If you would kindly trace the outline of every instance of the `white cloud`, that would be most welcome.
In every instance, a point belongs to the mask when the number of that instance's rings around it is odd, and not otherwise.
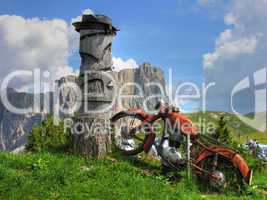
[[[125,69],[134,69],[139,67],[135,60],[131,58],[125,61],[121,58],[119,58],[113,57],[113,70],[115,71],[119,71]]]
[[[45,81],[52,82],[63,75],[65,75],[73,73],[73,69],[68,65],[68,59],[71,54],[77,47],[72,46],[78,41],[78,38],[70,24],[61,19],[43,20],[37,18],[27,19],[20,16],[12,15],[0,15],[0,67],[1,71],[0,78],[1,82],[7,74],[16,70],[31,70],[39,68],[42,72],[49,71],[51,76]],[[20,84],[29,84],[30,79],[21,78],[21,82],[17,82],[12,86],[19,87],[24,87]]]
[[[216,47],[218,47],[230,41],[231,41],[232,37],[233,37],[232,30],[230,29],[226,29],[225,31],[220,34],[220,36],[216,41]]]
[[[82,21],[82,16],[79,16],[72,18],[71,22],[74,23],[74,22],[78,22]]]
[[[86,15],[94,15],[94,13],[91,9],[87,8],[88,9],[85,9],[82,13]]]
[[[94,12],[90,9],[88,8],[83,11],[82,12],[83,15],[94,15]],[[82,21],[82,16],[78,16],[74,18],[73,17],[71,21],[73,22],[71,23],[78,22]]]
[[[230,95],[233,88],[240,80],[247,76],[252,77],[253,73],[254,72],[267,66],[267,26],[266,22],[267,14],[267,0],[231,0],[227,10],[225,10],[224,17],[224,21],[229,27],[221,33],[216,41],[214,50],[203,55],[203,65],[205,74],[206,82],[215,82],[216,86],[210,89],[208,95],[208,103],[209,109],[221,109],[230,110]],[[243,93],[236,97],[236,103],[239,104],[240,111],[249,112],[253,111],[255,102],[254,101],[254,92],[252,89],[249,91],[244,91]]]
[[[256,48],[258,43],[258,37],[254,36],[247,38],[235,39],[237,40],[229,41],[229,40],[231,36],[226,34],[228,32],[223,32],[219,38],[216,42],[217,44],[214,52],[212,53],[208,53],[203,56],[203,64],[204,68],[211,68],[216,67],[216,64],[218,60],[223,59],[227,59],[227,60],[236,58],[236,56],[243,54],[250,54],[255,53]]]
[[[237,25],[238,23],[237,19],[236,18],[233,13],[227,13],[224,17],[224,21],[226,25]]]
[[[47,71],[51,74],[48,78],[42,77],[42,82],[53,84],[55,80],[59,79],[63,76],[73,74],[78,74],[78,70],[75,71],[69,64],[68,60],[73,53],[78,51],[79,45],[79,35],[71,24],[74,20],[73,18],[71,23],[61,19],[54,19],[48,20],[36,18],[27,19],[21,16],[11,15],[0,15],[0,68],[1,72],[0,77],[0,83],[2,83],[3,79],[10,73],[16,70],[29,70],[40,69],[42,73]],[[20,91],[25,91],[28,87],[32,92],[33,82],[33,78],[25,77],[18,77],[13,81],[11,82],[10,87],[14,87]],[[138,68],[138,64],[132,59],[124,60],[121,58],[113,58],[115,71],[119,71],[123,69]],[[84,14],[93,14],[93,10],[87,9],[82,12]]]

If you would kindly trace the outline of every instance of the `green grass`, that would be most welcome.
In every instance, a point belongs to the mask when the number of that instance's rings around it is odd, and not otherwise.
[[[94,160],[72,155],[44,153],[32,154],[28,153],[22,154],[13,154],[4,152],[0,152],[0,199],[88,199],[143,199],[183,199],[197,199],[223,199],[227,200],[234,199],[264,199],[265,197],[259,194],[255,193],[251,195],[239,197],[238,196],[209,194],[201,194],[195,186],[191,190],[183,177],[179,182],[169,182],[157,173],[151,173],[145,170],[139,165],[134,164],[128,160],[109,158],[102,160]],[[263,184],[267,182],[266,178],[267,174],[266,171],[256,175],[256,183]]]
[[[129,199],[139,200],[152,199],[158,200],[162,199],[167,200],[177,199],[182,200],[217,199],[221,200],[250,199],[254,199],[258,200],[267,199],[264,195],[258,192],[258,189],[267,191],[267,169],[255,172],[254,183],[244,195],[240,196],[232,194],[226,194],[206,193],[200,192],[195,182],[189,186],[186,181],[186,176],[183,171],[179,180],[171,181],[160,175],[160,167],[159,163],[149,159],[142,154],[142,160],[136,161],[136,159],[126,159],[118,155],[114,155],[102,160],[89,159],[84,157],[59,153],[37,153],[13,154],[5,152],[0,152],[0,200],[5,199],[9,199],[13,200],[20,199],[24,200],[37,199],[108,199],[122,200]],[[247,138],[256,139],[261,142],[267,143],[267,134],[260,133],[243,123],[235,116],[228,113],[209,112],[189,114],[189,117],[196,123],[200,118],[208,122],[212,122],[216,123],[222,114],[227,120],[227,124],[234,137],[240,142],[244,142]]]

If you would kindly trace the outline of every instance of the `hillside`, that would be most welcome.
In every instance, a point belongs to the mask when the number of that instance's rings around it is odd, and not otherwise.
[[[231,194],[205,193],[198,188],[199,184],[194,180],[193,185],[188,185],[185,172],[175,173],[171,176],[167,178],[160,175],[160,163],[152,160],[145,156],[141,156],[140,159],[132,158],[125,158],[117,154],[113,154],[102,160],[96,160],[70,154],[66,153],[34,153],[14,154],[0,151],[0,199],[75,199],[146,199],[171,199],[192,200],[205,199],[209,200],[214,199],[223,199],[227,200],[242,199],[263,199],[267,198],[258,192],[266,193],[265,189],[267,181],[267,170],[263,168],[260,172],[256,170],[254,176],[253,187],[249,188],[249,191],[242,195],[242,198],[236,194]],[[190,118],[196,122],[200,117],[216,122],[221,113],[199,113],[191,114]],[[237,124],[235,116],[225,113],[223,114],[229,122],[229,128],[235,130],[233,125]],[[244,123],[239,125],[240,130],[244,130],[246,135],[251,135]],[[256,191],[255,186],[259,186]],[[238,134],[234,131],[233,134]]]
[[[207,123],[211,122],[217,124],[221,116],[223,116],[226,122],[229,129],[238,142],[242,143],[248,140],[249,139],[253,139],[258,141],[262,143],[266,143],[267,145],[267,131],[264,133],[260,132],[244,123],[235,115],[230,113],[224,112],[209,112],[211,111],[203,113],[203,112],[192,113],[194,114],[188,114],[189,118],[196,123],[201,122],[207,125]]]
[[[183,176],[181,181],[171,182],[162,177],[157,171],[152,173],[147,170],[145,170],[129,161],[112,157],[102,160],[97,161],[71,155],[45,153],[37,154],[20,154],[16,155],[4,152],[0,152],[0,199],[80,199],[151,199],[159,200],[162,199],[185,199],[191,200],[208,199],[223,199],[227,200],[242,199],[257,199],[261,200],[265,197],[257,194],[239,197],[237,196],[209,194],[201,194],[196,187],[190,188],[185,184],[185,179]],[[256,183],[260,184],[267,182],[266,178],[257,176]]]

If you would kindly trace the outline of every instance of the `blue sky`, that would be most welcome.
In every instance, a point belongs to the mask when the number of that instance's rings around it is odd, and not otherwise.
[[[70,45],[65,45],[70,42],[69,33],[69,25],[72,19],[80,16],[85,9],[91,9],[96,14],[105,14],[112,18],[113,24],[121,30],[117,35],[113,45],[113,56],[125,60],[132,58],[139,64],[147,61],[163,69],[168,83],[168,68],[172,69],[174,77],[174,85],[185,81],[189,81],[197,84],[213,82],[217,85],[210,90],[207,96],[208,110],[219,110],[232,111],[231,104],[231,92],[235,85],[241,80],[247,76],[251,77],[256,72],[262,69],[266,70],[267,63],[266,54],[267,35],[266,14],[267,4],[266,0],[171,0],[167,1],[162,0],[130,1],[120,0],[54,1],[50,0],[40,1],[2,0],[0,6],[0,55],[1,79],[8,71],[17,69],[38,67],[45,70],[59,69],[54,73],[62,76],[64,71],[73,70],[69,67],[79,69],[80,59],[77,48],[74,54],[68,56]],[[254,88],[251,88],[249,96],[247,91],[236,95],[237,110],[243,113],[252,112],[255,108]],[[184,101],[184,106],[189,110],[196,106],[196,101]],[[259,107],[264,107],[265,102],[264,95],[258,103]],[[30,20],[35,17],[39,17],[38,21]],[[62,20],[54,21],[55,17]]]
[[[80,1],[51,1],[53,0],[40,1],[28,0],[27,2],[18,0],[2,0],[0,7],[0,14],[18,15],[27,18],[37,17],[43,19],[48,19],[59,18],[68,21],[81,14],[82,10],[89,8],[96,13],[106,14],[112,18],[115,25],[121,29],[114,42],[113,49],[113,55],[124,59],[133,58],[140,64],[145,61],[148,61],[155,65],[161,67],[167,75],[167,68],[172,68],[175,74],[175,80],[180,81],[189,80],[197,83],[201,82],[203,78],[202,57],[205,53],[210,52],[214,47],[214,42],[219,33],[225,29],[223,19],[220,15],[213,17],[208,9],[202,7],[195,1],[186,1],[172,0],[167,3],[163,0],[131,1],[120,0],[110,1],[102,0]],[[69,58],[70,66],[75,67],[79,67],[80,58],[77,52]]]

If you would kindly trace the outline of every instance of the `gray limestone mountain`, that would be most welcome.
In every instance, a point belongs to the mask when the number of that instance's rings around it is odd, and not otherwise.
[[[117,106],[116,110],[126,109],[130,107],[144,107],[145,104],[149,108],[153,109],[153,107],[157,98],[152,95],[162,96],[166,96],[166,85],[163,71],[159,68],[152,66],[150,63],[146,62],[139,66],[139,68],[133,69],[125,69],[118,72],[118,81],[121,91],[122,95],[130,95],[128,100],[126,97],[122,99],[121,103],[119,102]],[[135,84],[129,84],[133,82]],[[133,95],[137,95],[134,98]],[[147,97],[151,97],[150,99]]]
[[[26,134],[30,132],[34,124],[39,124],[42,120],[44,118],[44,114],[40,113],[33,113],[33,112],[26,114],[17,114],[9,111],[4,104],[2,100],[0,102],[0,149],[10,151],[25,144],[26,142]],[[9,88],[7,91],[7,97],[11,104],[21,109],[25,109],[33,106],[34,99],[34,95],[26,93],[21,93]],[[44,94],[41,94],[40,97],[41,101],[41,105],[43,105]],[[52,95],[50,92],[46,95]]]
[[[143,63],[139,68],[135,69],[125,69],[118,72],[118,84],[120,87],[128,83],[132,83],[125,87],[124,88],[122,94],[127,95],[131,95],[130,98],[129,99],[125,98],[122,100],[123,106],[118,104],[117,103],[116,111],[123,109],[126,109],[130,107],[140,107],[145,98],[152,95],[160,95],[161,93],[165,93],[165,84],[164,75],[161,69],[155,67],[148,63]],[[31,130],[33,125],[38,124],[43,120],[45,116],[42,112],[36,113],[30,113],[26,115],[22,115],[13,113],[7,110],[2,101],[0,101],[0,149],[11,151],[27,143],[26,136]],[[11,103],[16,106],[20,108],[27,108],[33,106],[34,99],[33,94],[25,93],[20,93],[12,89],[8,89],[8,97]],[[52,100],[52,93],[50,93],[45,95],[41,94],[40,96],[41,102],[41,112],[44,104],[44,99],[48,97],[48,98]],[[143,92],[143,97],[136,98],[131,96],[140,94],[140,88]],[[49,107],[52,111],[52,101],[49,101]],[[159,90],[160,85],[164,91]],[[133,83],[139,85],[134,87]],[[74,98],[70,98],[71,100],[76,99]],[[149,86],[152,82],[153,85]]]

